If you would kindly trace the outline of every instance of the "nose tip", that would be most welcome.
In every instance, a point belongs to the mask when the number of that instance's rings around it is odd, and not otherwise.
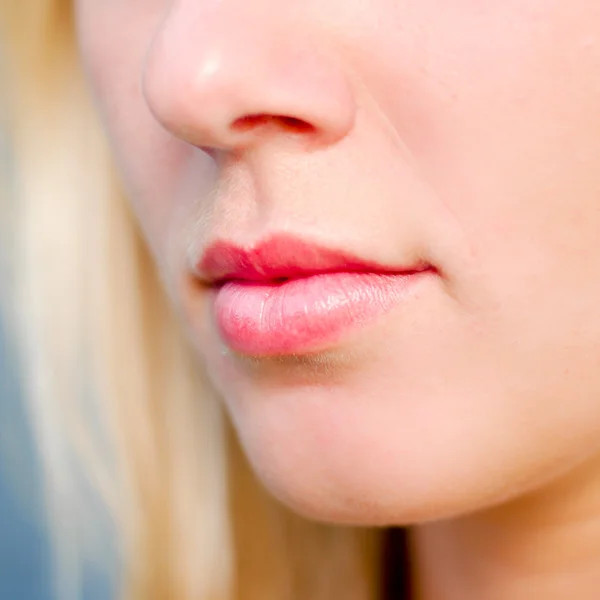
[[[330,145],[345,137],[353,129],[356,106],[348,78],[335,60],[308,44],[270,39],[266,36],[235,36],[232,31],[194,32],[170,24],[172,29],[162,31],[149,52],[143,75],[143,93],[149,109],[159,123],[175,136],[195,146],[223,150],[237,150],[278,138],[297,140],[316,146]]]

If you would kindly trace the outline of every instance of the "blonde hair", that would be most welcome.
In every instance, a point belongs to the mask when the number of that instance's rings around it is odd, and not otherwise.
[[[254,480],[217,401],[181,334],[113,172],[110,155],[87,94],[77,57],[71,4],[69,0],[0,0],[0,41],[5,45],[2,78],[4,127],[10,139],[14,199],[4,198],[3,211],[11,207],[14,329],[23,349],[24,382],[40,452],[45,464],[48,513],[57,546],[60,598],[76,597],[80,586],[75,576],[87,558],[109,553],[111,539],[119,540],[122,597],[131,600],[371,600],[379,596],[380,539],[378,532],[315,524],[296,516],[270,498]]]

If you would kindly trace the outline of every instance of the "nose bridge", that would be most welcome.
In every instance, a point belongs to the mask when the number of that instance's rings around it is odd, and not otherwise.
[[[321,143],[331,143],[347,134],[354,122],[355,104],[349,81],[336,58],[316,42],[314,32],[304,30],[278,14],[272,3],[237,0],[212,0],[207,2],[180,0],[165,19],[152,41],[144,67],[143,78],[144,95],[151,111],[159,122],[175,135],[197,146],[228,149],[259,142],[266,134],[299,133]]]

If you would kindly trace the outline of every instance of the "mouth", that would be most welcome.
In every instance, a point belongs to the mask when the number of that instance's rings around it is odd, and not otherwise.
[[[249,249],[223,241],[216,242],[206,249],[196,267],[197,276],[209,286],[212,315],[222,340],[235,352],[254,357],[264,357],[315,352],[337,342],[347,333],[367,324],[393,309],[409,297],[416,282],[436,272],[431,265],[420,263],[407,266],[386,266],[362,259],[349,253],[316,245],[292,236],[281,234],[269,238]]]

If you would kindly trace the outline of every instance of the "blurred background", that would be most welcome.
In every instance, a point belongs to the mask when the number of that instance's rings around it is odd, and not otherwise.
[[[28,430],[26,416],[19,392],[14,348],[10,345],[4,324],[0,317],[0,600],[57,600],[51,592],[52,585],[49,548],[42,515],[42,503],[39,471],[36,466],[32,435]],[[0,160],[5,166],[9,159],[5,141],[0,130]],[[4,261],[0,259],[0,295],[7,280]]]
[[[17,386],[16,363],[4,330],[0,321],[0,600],[54,600],[51,590],[50,555],[43,524],[40,483],[33,450],[33,444]]]
[[[14,342],[8,334],[5,320],[0,312],[0,600],[63,600],[54,591],[55,585],[47,525],[44,513],[42,479],[32,434],[28,424],[27,412],[19,385],[18,365]],[[117,567],[109,550],[106,557],[105,570],[90,567],[84,574],[78,600],[108,600],[114,597],[113,588]],[[0,246],[0,296],[6,293],[8,277],[6,259]],[[9,155],[5,139],[0,129],[0,164],[10,167]]]
[[[0,317],[0,600],[57,600],[51,592],[52,585],[49,548],[42,515],[42,504],[39,471],[36,466],[32,435],[28,430],[25,412],[18,389],[17,363],[14,350],[9,343],[4,324]],[[0,163],[6,165],[9,158],[5,139],[0,130]],[[5,260],[0,260],[0,294],[4,293],[7,279]],[[0,254],[0,259],[6,258]]]

